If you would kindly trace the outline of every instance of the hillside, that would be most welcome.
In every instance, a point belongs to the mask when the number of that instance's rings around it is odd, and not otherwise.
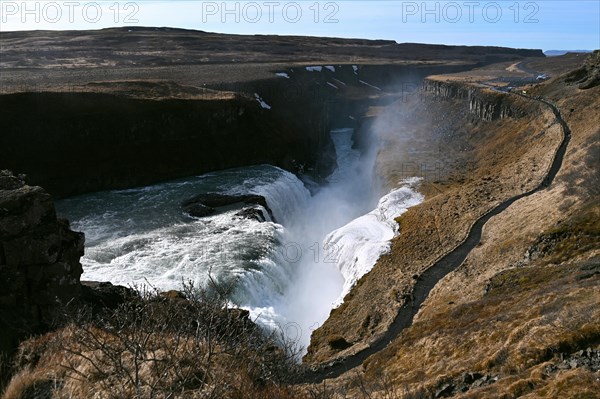
[[[381,156],[380,166],[392,183],[401,178],[407,164],[422,173],[426,201],[399,218],[400,236],[394,240],[391,250],[357,286],[314,336],[306,359],[310,362],[330,362],[348,357],[378,343],[398,314],[409,313],[431,275],[427,269],[462,242],[474,221],[506,199],[533,190],[544,178],[565,136],[550,107],[536,99],[542,98],[556,105],[571,132],[562,166],[549,186],[517,200],[483,226],[481,239],[463,262],[435,285],[416,313],[409,327],[388,338],[391,343],[341,380],[354,379],[357,372],[373,384],[384,379],[393,387],[445,397],[558,397],[590,397],[597,387],[597,362],[589,368],[578,356],[589,348],[590,359],[596,359],[600,333],[597,302],[600,232],[598,224],[599,146],[600,131],[598,85],[584,89],[579,88],[597,69],[598,51],[573,80],[574,72],[555,78],[544,84],[526,87],[529,97],[489,90],[487,80],[468,75],[429,77],[421,95],[382,111],[393,123],[380,124],[382,134],[391,141]]]

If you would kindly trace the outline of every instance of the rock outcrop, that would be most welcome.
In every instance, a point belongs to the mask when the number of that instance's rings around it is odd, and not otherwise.
[[[441,98],[461,100],[466,100],[469,104],[469,113],[475,118],[479,120],[488,122],[511,117],[523,117],[526,113],[525,106],[521,107],[519,101],[490,89],[460,82],[443,81],[434,79],[425,79],[423,85],[423,92],[432,94]]]
[[[583,66],[567,75],[566,80],[567,83],[572,83],[577,84],[579,89],[586,90],[600,85],[600,50],[595,50],[586,60]]]
[[[239,205],[244,207],[235,215],[240,217],[254,219],[260,221],[265,221],[266,219],[261,210],[257,207],[248,207],[247,205],[259,206],[265,209],[268,214],[270,219],[274,221],[274,216],[266,201],[265,197],[258,195],[251,194],[241,195],[226,195],[214,193],[209,193],[198,195],[182,202],[181,206],[183,211],[193,217],[204,217],[218,212],[219,208],[226,208]]]
[[[27,185],[21,177],[17,177],[7,171],[0,171],[0,280],[2,284],[0,295],[0,354],[11,353],[16,347],[19,340],[33,333],[44,331],[52,324],[54,311],[59,307],[79,295],[81,289],[80,280],[82,269],[79,259],[83,255],[84,235],[70,230],[68,220],[57,219],[52,198],[44,189]]]

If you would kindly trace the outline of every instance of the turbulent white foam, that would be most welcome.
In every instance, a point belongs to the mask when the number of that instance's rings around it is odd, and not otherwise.
[[[380,256],[389,250],[390,241],[398,232],[397,224],[394,219],[404,213],[410,207],[416,205],[423,201],[423,196],[415,191],[413,187],[417,180],[413,179],[406,181],[404,186],[394,190],[381,198],[376,208],[367,214],[357,218],[344,226],[332,232],[325,238],[324,245],[330,252],[330,257],[335,260],[337,266],[344,278],[344,283],[341,295],[336,302],[336,306],[340,305],[353,286],[362,276],[370,271]]]
[[[185,223],[177,223],[145,231],[132,232],[126,236],[108,240],[87,247],[85,256],[82,260],[85,272],[83,279],[102,281],[107,279],[116,284],[128,285],[148,283],[164,290],[181,288],[182,279],[186,281],[190,280],[201,287],[206,284],[210,272],[214,278],[223,282],[242,276],[248,272],[248,264],[244,264],[240,259],[262,258],[273,250],[274,242],[272,237],[278,229],[273,223],[260,223],[256,221],[234,216],[235,210],[226,213]]]
[[[294,331],[299,344],[305,347],[309,344],[311,332],[325,321],[343,289],[344,280],[324,240],[330,232],[345,225],[353,219],[370,211],[377,203],[378,192],[373,175],[374,154],[361,155],[358,151],[352,148],[352,129],[340,129],[330,132],[335,148],[338,167],[328,179],[329,183],[317,190],[315,194],[300,205],[300,212],[282,221],[285,228],[281,247],[286,261],[292,266],[292,280],[280,298],[273,296],[262,306],[249,308],[252,317],[264,325],[278,326]],[[302,198],[299,194],[293,198]]]
[[[239,194],[250,193],[264,196],[277,221],[281,224],[288,225],[303,210],[310,199],[310,193],[299,179],[293,174],[282,169],[276,168],[278,171],[277,175],[273,177],[263,175],[249,178],[244,180],[243,183],[232,188],[227,191],[228,194]]]
[[[257,306],[264,304],[260,299],[261,292],[271,292],[275,295],[281,295],[283,288],[290,280],[290,270],[277,249],[283,240],[284,229],[280,224],[258,221],[236,216],[237,209],[199,219],[188,217],[180,211],[180,202],[201,192],[254,193],[264,195],[277,220],[284,221],[304,206],[310,195],[299,179],[291,173],[272,166],[259,166],[243,169],[234,169],[187,179],[142,188],[105,192],[64,200],[58,204],[59,212],[71,220],[73,228],[86,233],[86,252],[82,260],[84,271],[83,279],[106,281],[124,285],[149,283],[160,289],[179,289],[183,280],[203,284],[207,282],[209,270],[214,278],[224,283],[241,282],[235,290],[235,301]]]

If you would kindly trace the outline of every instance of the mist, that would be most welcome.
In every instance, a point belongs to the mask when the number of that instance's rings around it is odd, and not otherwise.
[[[336,151],[338,166],[325,182],[310,193],[306,187],[316,184],[304,183],[292,173],[273,166],[263,165],[221,171],[146,187],[95,193],[60,201],[58,207],[61,215],[70,219],[74,228],[87,233],[86,253],[81,261],[84,267],[84,278],[93,281],[111,281],[114,285],[149,284],[161,290],[179,289],[182,281],[191,281],[197,286],[206,286],[212,279],[231,289],[230,304],[249,310],[252,320],[272,331],[282,331],[283,339],[307,350],[312,332],[328,318],[332,308],[339,305],[355,283],[371,269],[397,232],[395,217],[421,200],[411,181],[397,182],[389,187],[377,171],[383,142],[370,123],[359,132],[349,129],[338,129],[330,132]],[[265,222],[239,217],[236,209],[201,218],[193,218],[181,212],[180,202],[201,192],[218,192],[226,195],[255,194],[264,196],[276,219]]]
[[[335,146],[338,166],[328,179],[309,199],[302,210],[285,223],[284,244],[280,250],[291,267],[291,277],[280,298],[269,306],[250,308],[252,318],[262,324],[272,325],[280,329],[286,340],[291,341],[304,348],[303,355],[310,342],[310,334],[327,319],[332,309],[343,302],[343,298],[358,279],[370,270],[380,255],[389,248],[388,242],[398,232],[393,219],[409,207],[423,200],[412,188],[412,182],[407,182],[407,186],[386,194],[384,180],[376,173],[377,157],[382,143],[376,135],[369,135],[366,143],[362,142],[360,152],[353,144],[354,129],[337,129],[330,133]]]

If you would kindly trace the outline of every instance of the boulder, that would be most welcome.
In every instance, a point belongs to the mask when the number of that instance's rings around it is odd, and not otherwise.
[[[134,289],[118,285],[114,285],[109,282],[104,282],[87,281],[81,282],[82,288],[80,302],[90,307],[93,313],[98,313],[106,309],[114,310],[124,303],[138,295]]]
[[[221,208],[231,209],[231,207],[239,206],[242,210],[236,214],[236,216],[245,217],[261,221],[267,220],[258,207],[244,207],[244,205],[260,205],[266,210],[272,220],[275,220],[272,212],[264,196],[252,194],[228,195],[213,193],[204,193],[184,201],[181,204],[182,210],[192,216],[199,217],[207,216],[216,212]]]
[[[206,206],[200,203],[193,203],[191,204],[182,206],[184,212],[194,217],[203,217],[208,216],[216,212],[216,209],[211,207]]]
[[[250,219],[255,220],[259,222],[264,222],[267,220],[261,208],[257,207],[246,207],[248,208],[244,208],[235,214],[235,216],[246,219]]]

